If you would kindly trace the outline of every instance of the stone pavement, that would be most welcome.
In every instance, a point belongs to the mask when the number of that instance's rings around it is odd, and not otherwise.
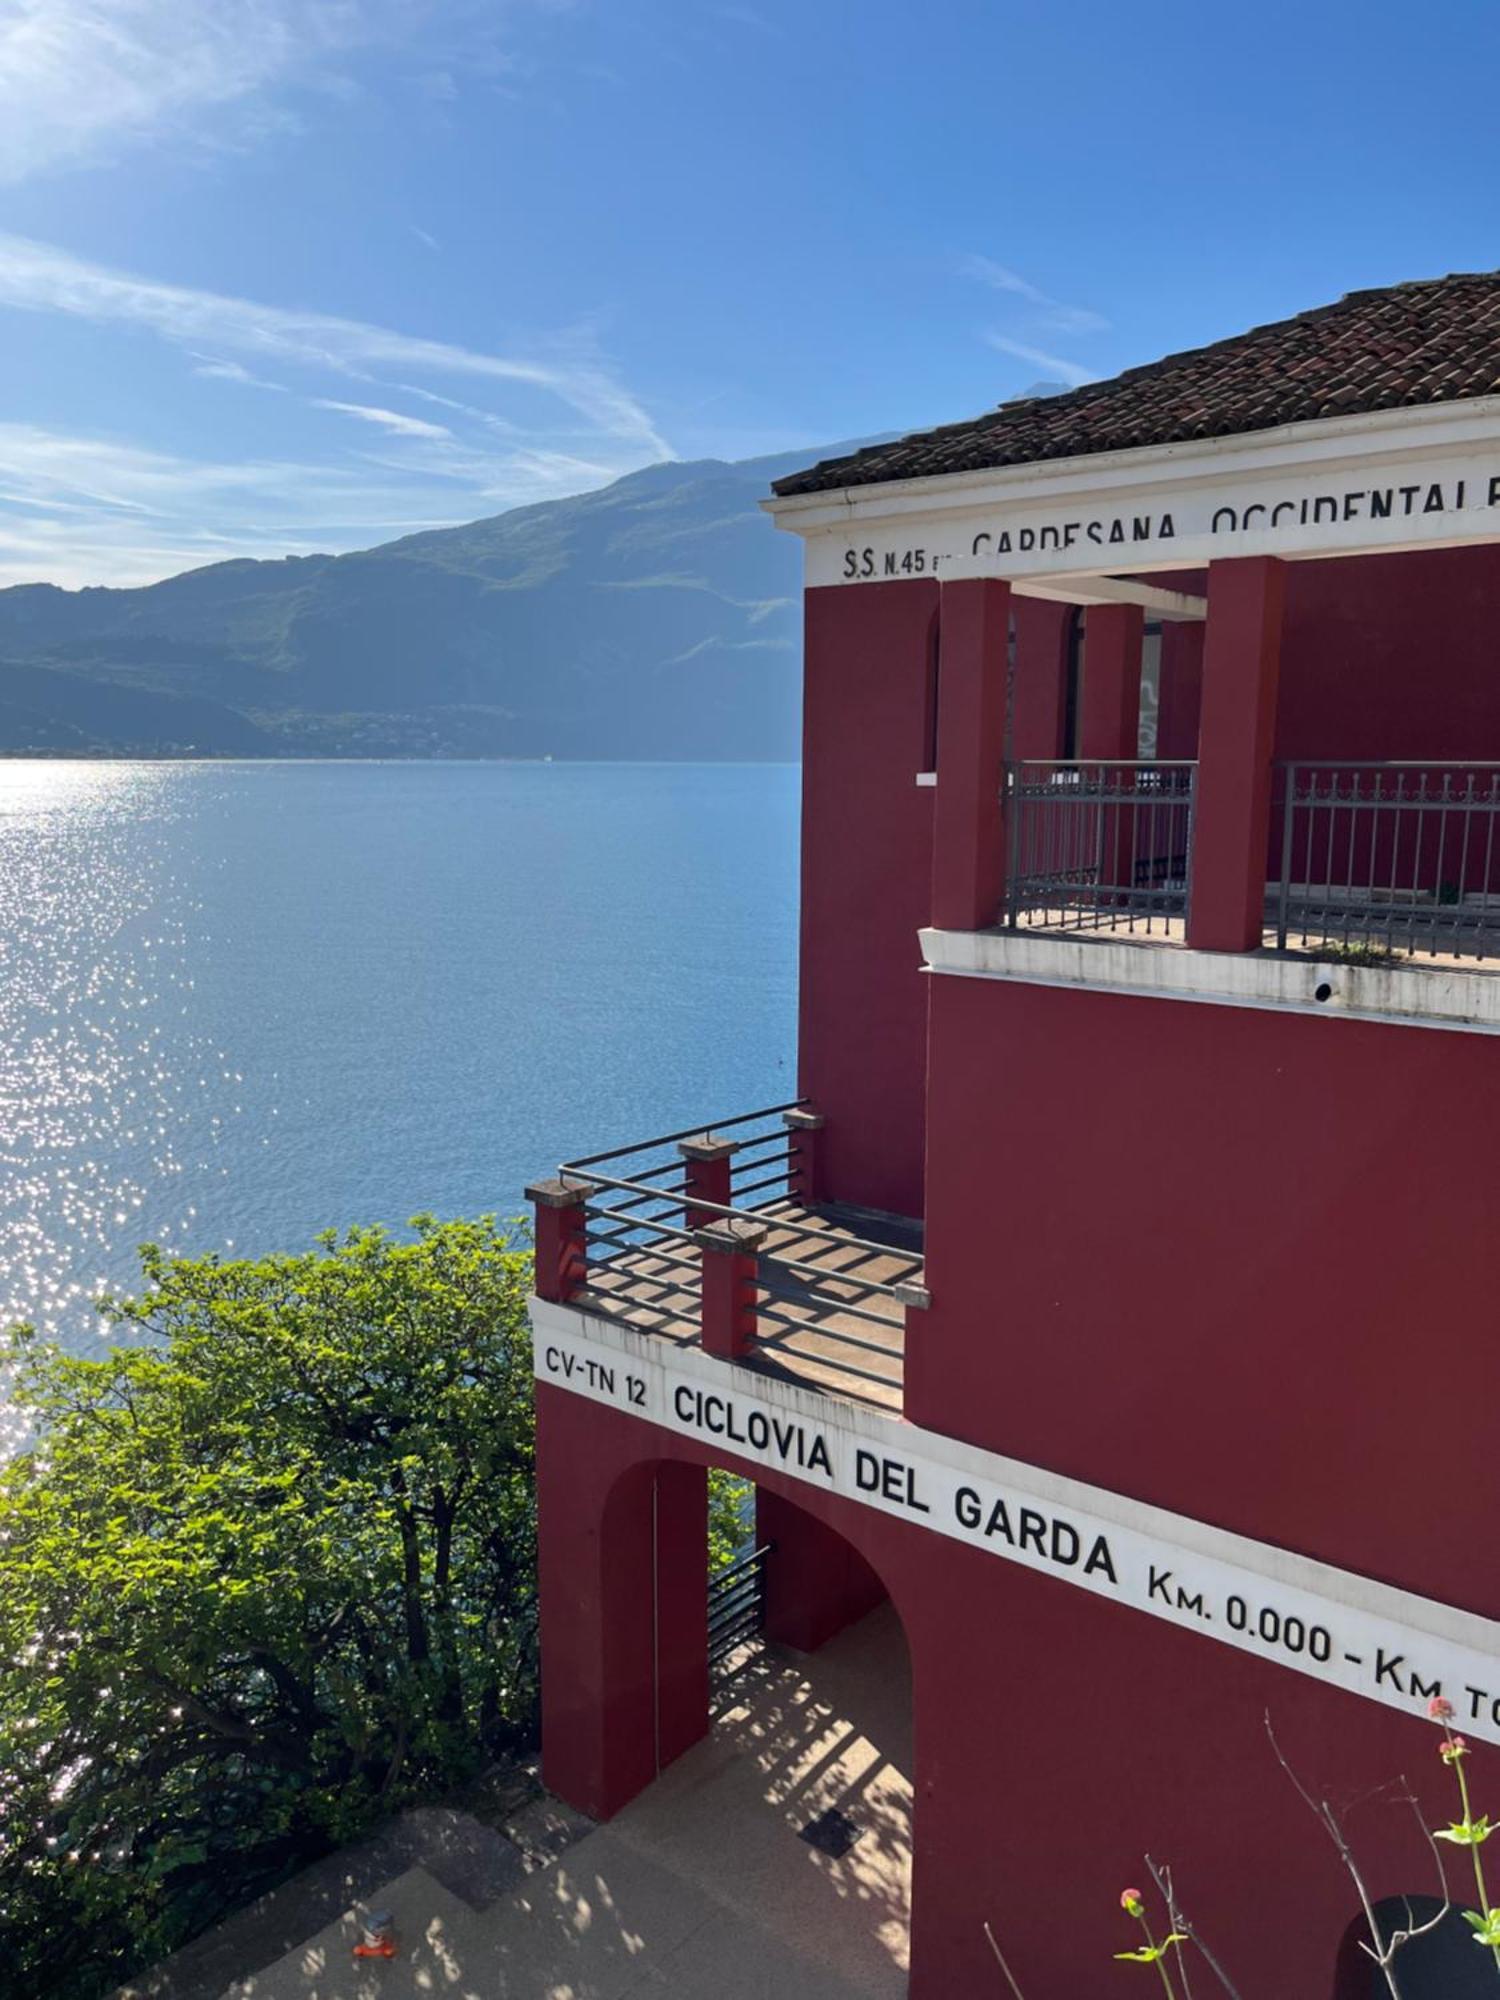
[[[550,1865],[502,1883],[504,1857],[484,1851],[453,1864],[409,1866],[284,1955],[217,1988],[222,2000],[707,2000],[898,2000],[904,1995],[910,1876],[910,1691],[904,1643],[895,1614],[885,1606],[812,1657],[767,1652],[745,1669],[722,1704],[713,1733],[608,1825],[584,1833]],[[360,1908],[390,1908],[401,1949],[395,1961],[360,1964],[350,1956]],[[845,1815],[855,1835],[847,1853],[833,1858],[800,1838],[801,1829],[831,1807]],[[145,1981],[133,1992],[169,1994]]]

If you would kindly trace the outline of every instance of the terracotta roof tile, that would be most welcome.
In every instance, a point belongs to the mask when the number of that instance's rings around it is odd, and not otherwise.
[[[1250,432],[1330,416],[1445,402],[1500,392],[1500,276],[1499,272],[1457,275],[1350,294],[1339,302],[1055,396],[1009,403],[970,421],[950,424],[829,461],[774,482],[782,496],[1008,466]]]

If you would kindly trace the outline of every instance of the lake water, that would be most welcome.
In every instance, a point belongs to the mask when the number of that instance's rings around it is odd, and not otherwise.
[[[327,1226],[519,1210],[523,1183],[568,1157],[793,1095],[798,774],[792,767],[643,765],[89,763],[0,761],[0,1319],[32,1318],[83,1350],[97,1338],[90,1296],[132,1279],[136,1243],[244,1254],[300,1248]]]

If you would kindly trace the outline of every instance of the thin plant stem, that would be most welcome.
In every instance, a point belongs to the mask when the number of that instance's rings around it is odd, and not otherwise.
[[[1392,2000],[1403,2000],[1392,1965],[1390,1950],[1383,1939],[1375,1917],[1373,1905],[1360,1870],[1337,1817],[1328,1804],[1314,1799],[1295,1772],[1279,1746],[1268,1710],[1265,1716],[1265,1727],[1273,1750],[1286,1775],[1309,1808],[1325,1827],[1356,1889],[1373,1944],[1364,1948],[1377,1963],[1384,1977]]]
[[[1184,1938],[1194,1946],[1230,2000],[1242,2000],[1239,1992],[1213,1953],[1198,1934],[1191,1920],[1180,1907],[1176,1894],[1174,1877],[1169,1863],[1158,1866],[1148,1852],[1144,1857],[1146,1866],[1167,1908],[1170,1928],[1183,1934]],[[1183,1975],[1186,2000],[1190,2000],[1191,1988],[1179,1945],[1179,1962]]]
[[[1463,1814],[1463,1825],[1472,1835],[1473,1821],[1470,1799],[1463,1767],[1465,1750],[1456,1745],[1452,1730],[1445,1720],[1444,1733],[1451,1752],[1449,1759],[1457,1778]],[[1481,1917],[1488,1919],[1491,1908],[1483,1869],[1479,1841],[1471,1839],[1470,1848]],[[1494,1963],[1500,1970],[1500,1944],[1491,1947]]]
[[[1024,1996],[1001,1951],[988,1920],[984,1920],[983,1928],[986,1937],[1015,2000],[1024,2000]]]
[[[1164,1948],[1161,1955],[1154,1959],[1168,2000],[1178,2000],[1166,1966]],[[1148,1945],[1154,1953],[1158,1949],[1152,1932],[1149,1921],[1142,1910],[1136,1918],[1146,1937]]]

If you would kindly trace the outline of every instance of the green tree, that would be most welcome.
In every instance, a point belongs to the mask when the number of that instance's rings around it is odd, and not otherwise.
[[[726,1568],[747,1552],[754,1539],[754,1488],[751,1482],[722,1468],[710,1467],[708,1474],[708,1567],[711,1576]]]
[[[322,1238],[317,1252],[255,1261],[175,1260],[146,1247],[142,1295],[104,1304],[120,1340],[100,1359],[70,1358],[22,1327],[9,1336],[17,1395],[36,1441],[0,1472],[0,1992],[86,1997],[175,1945],[327,1845],[345,1840],[402,1802],[446,1788],[531,1732],[535,1697],[533,1434],[526,1304],[531,1258],[490,1221],[442,1224],[418,1217],[412,1243],[373,1229]]]

